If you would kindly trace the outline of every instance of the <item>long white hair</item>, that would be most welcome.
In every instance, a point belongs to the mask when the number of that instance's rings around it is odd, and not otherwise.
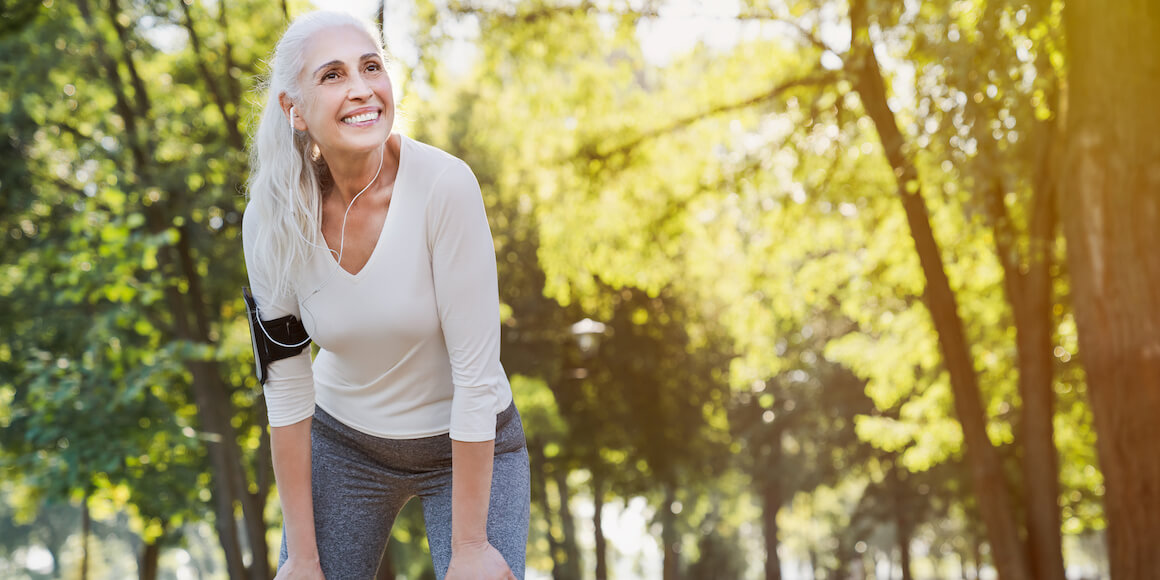
[[[382,38],[375,26],[363,18],[345,12],[317,11],[301,15],[292,22],[277,44],[270,65],[269,75],[258,91],[266,93],[265,102],[250,148],[251,171],[248,186],[249,201],[246,212],[257,212],[249,222],[256,225],[255,246],[250,260],[269,282],[274,295],[291,294],[293,280],[315,248],[327,248],[321,233],[321,193],[331,176],[309,133],[292,129],[278,99],[283,93],[296,103],[303,103],[305,96],[297,78],[305,63],[305,50],[308,40],[317,32],[331,28],[352,26],[365,32],[382,54],[384,50]]]

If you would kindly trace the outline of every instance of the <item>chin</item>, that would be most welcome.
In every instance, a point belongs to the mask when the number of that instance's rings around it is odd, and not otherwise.
[[[390,136],[391,132],[389,126],[384,130],[378,130],[360,135],[355,138],[345,140],[344,145],[348,150],[357,151],[368,151],[376,149],[383,145]]]

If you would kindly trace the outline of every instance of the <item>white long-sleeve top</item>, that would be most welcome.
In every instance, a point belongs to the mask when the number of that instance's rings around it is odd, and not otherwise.
[[[263,320],[272,320],[290,314],[300,317],[319,351],[312,364],[309,350],[271,364],[264,389],[271,426],[288,426],[312,415],[315,404],[348,426],[376,437],[410,439],[449,433],[452,440],[485,441],[495,438],[496,416],[512,402],[511,388],[500,362],[499,300],[494,247],[478,182],[466,163],[436,148],[401,136],[400,162],[390,205],[377,244],[365,266],[355,275],[343,270],[328,249],[316,248],[294,284],[294,296],[275,296],[253,261],[256,212],[246,212],[243,219],[243,241],[251,287]]]

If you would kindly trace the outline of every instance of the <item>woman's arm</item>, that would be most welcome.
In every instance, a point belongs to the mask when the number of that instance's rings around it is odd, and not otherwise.
[[[452,440],[452,556],[446,580],[467,579],[498,579],[507,580],[515,578],[503,557],[489,542],[486,527],[489,507],[494,453],[494,441],[470,442]]]
[[[498,287],[494,247],[478,182],[466,164],[458,162],[443,174],[428,206],[428,240],[432,261],[435,296],[450,361],[454,386],[450,422],[452,445],[452,554],[446,580],[477,579],[496,580],[515,579],[502,555],[488,541],[487,530],[496,434],[496,415],[510,400],[510,393],[500,360],[500,324]]]
[[[288,554],[288,560],[281,568],[276,579],[322,578],[315,533],[311,484],[311,417],[290,425],[271,428],[271,449],[277,488],[281,504]]]
[[[289,559],[278,571],[276,580],[305,579],[314,580],[322,578],[314,530],[311,484],[311,431],[314,397],[311,349],[307,348],[297,355],[269,363],[267,380],[263,388],[271,432],[271,451],[276,482],[282,507]],[[248,211],[243,216],[243,246],[252,291],[259,308],[259,320],[273,320],[289,314],[300,318],[299,307],[296,296],[286,295],[277,296],[270,290],[267,278],[255,259],[258,219],[254,212]],[[263,332],[259,326],[253,332]]]
[[[453,553],[457,546],[468,546],[488,543],[486,525],[489,506],[494,452],[494,441],[472,442],[457,441],[452,440],[452,539]]]
[[[500,308],[495,251],[479,186],[469,167],[458,160],[440,176],[427,207],[428,241],[431,254],[433,286],[440,322],[451,366],[453,386],[449,435],[453,440],[475,442],[493,440],[496,435],[496,417],[511,401],[510,388],[500,360]]]

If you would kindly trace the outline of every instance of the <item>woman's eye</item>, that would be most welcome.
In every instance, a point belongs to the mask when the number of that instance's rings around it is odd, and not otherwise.
[[[381,67],[376,63],[372,63],[367,65],[366,70],[370,72],[377,72],[379,71]]]
[[[330,72],[325,73],[323,77],[323,80],[330,80],[337,79],[338,77],[338,73],[334,71],[330,71]]]

